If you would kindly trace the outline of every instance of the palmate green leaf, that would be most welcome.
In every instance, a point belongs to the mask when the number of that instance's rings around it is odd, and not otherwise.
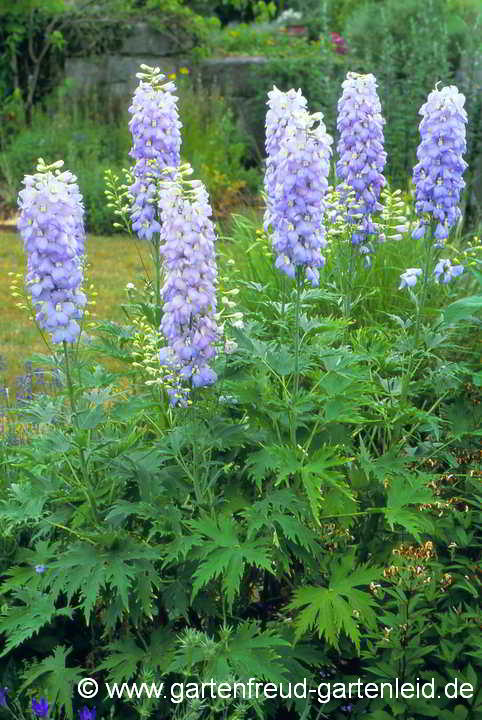
[[[45,691],[50,702],[57,707],[63,707],[67,718],[71,720],[74,716],[72,704],[72,699],[74,695],[74,689],[79,681],[86,675],[86,671],[77,665],[73,668],[66,667],[66,659],[71,651],[61,646],[57,646],[51,655],[43,660],[30,666],[21,676],[24,681],[18,692],[22,691],[31,686],[41,684]]]
[[[241,449],[248,439],[248,428],[246,424],[240,423],[235,423],[222,417],[211,417],[209,425],[209,442],[210,446],[223,450],[233,448]]]
[[[120,500],[114,504],[109,512],[105,517],[105,522],[117,526],[121,525],[127,518],[134,515],[139,519],[153,520],[159,518],[159,512],[157,508],[149,503],[145,502],[131,502],[127,500]]]
[[[231,327],[230,332],[238,345],[239,350],[245,351],[249,356],[252,362],[256,362],[257,359],[265,359],[268,349],[268,344],[261,341],[256,338],[253,333],[249,333],[249,327],[242,329]]]
[[[145,560],[137,560],[137,572],[133,584],[133,592],[139,606],[140,612],[152,620],[153,618],[153,607],[156,597],[153,591],[159,591],[161,584],[161,579],[152,562]]]
[[[331,371],[324,374],[319,383],[320,390],[325,392],[328,397],[341,396],[345,394],[349,395],[349,390],[355,385],[357,378],[353,378],[350,374],[345,374],[338,372]]]
[[[9,601],[10,604],[6,614],[0,617],[0,632],[6,635],[5,645],[0,657],[7,655],[9,651],[17,647],[37,633],[46,625],[50,623],[54,618],[62,616],[71,617],[73,610],[65,607],[57,608],[55,604],[55,598],[48,594],[34,590],[22,589],[15,592]]]
[[[79,429],[92,429],[96,427],[100,424],[105,421],[106,417],[103,406],[99,404],[94,407],[83,410],[77,413],[77,421]]]
[[[457,400],[444,408],[444,413],[451,426],[449,431],[456,439],[460,439],[467,435],[473,434],[477,434],[477,430],[480,430],[482,418],[482,409],[480,404],[472,406],[462,400]]]
[[[23,525],[31,521],[37,521],[42,514],[48,499],[51,488],[47,480],[38,479],[29,472],[25,474],[34,479],[34,483],[30,482],[25,482],[21,484],[12,484],[9,488],[9,500],[0,500],[0,521],[5,528],[9,528],[19,525]]]
[[[132,395],[123,402],[117,402],[109,411],[109,417],[122,421],[128,421],[133,419],[144,412],[150,409],[156,409],[156,403],[152,396],[148,395]]]
[[[113,682],[124,682],[137,675],[138,665],[145,657],[146,651],[138,646],[132,635],[127,635],[121,639],[113,641],[106,646],[109,654],[105,660],[99,665],[99,669],[106,670],[109,674],[109,679]]]
[[[273,350],[270,350],[267,354],[266,361],[270,369],[277,375],[283,377],[295,373],[296,365],[294,354],[291,350],[283,346],[280,346]]]
[[[80,595],[80,604],[88,624],[91,613],[97,602],[106,592],[110,592],[111,604],[115,598],[119,598],[122,608],[129,609],[129,594],[134,580],[139,572],[145,572],[145,568],[139,568],[140,560],[155,562],[160,559],[159,550],[137,542],[130,538],[123,537],[114,540],[109,549],[84,542],[75,543],[50,565],[49,569],[52,579],[50,589],[54,597],[65,593],[69,601],[76,595]]]
[[[216,519],[205,516],[193,521],[189,524],[196,534],[196,544],[199,548],[201,562],[194,574],[194,580],[192,592],[192,600],[200,590],[213,580],[222,577],[222,584],[226,597],[228,608],[232,607],[235,597],[239,590],[240,583],[247,565],[255,565],[273,573],[271,559],[270,548],[264,541],[255,539],[243,540],[238,536],[236,524],[231,517],[220,517]]]
[[[36,543],[34,549],[27,547],[20,547],[17,551],[15,557],[18,565],[11,566],[8,570],[5,570],[4,575],[7,579],[2,583],[0,590],[3,595],[12,590],[14,591],[26,588],[33,589],[43,588],[44,584],[44,576],[40,575],[35,572],[36,565],[43,565],[48,567],[61,550],[61,543],[43,540]]]
[[[324,637],[332,645],[338,648],[338,639],[341,632],[345,633],[359,650],[361,634],[358,625],[359,620],[371,625],[375,624],[376,618],[373,608],[376,604],[376,600],[371,593],[359,590],[357,586],[367,585],[380,577],[382,569],[362,566],[353,569],[354,555],[347,555],[340,562],[331,564],[331,576],[327,587],[306,586],[297,590],[292,601],[287,608],[293,610],[301,610],[295,622],[296,640],[311,629],[315,629],[320,637]],[[354,616],[353,611],[357,611],[359,619]]]
[[[392,531],[397,524],[402,526],[419,541],[421,532],[429,532],[433,530],[433,524],[430,518],[418,509],[418,505],[431,503],[434,499],[432,491],[426,485],[426,476],[422,474],[413,474],[409,477],[399,476],[393,477],[387,496],[387,505],[384,509],[385,517]]]
[[[359,413],[357,403],[347,398],[331,398],[324,406],[324,418],[326,422],[353,423],[360,423],[365,422],[364,416]]]
[[[411,476],[411,471],[407,468],[408,463],[412,462],[412,458],[399,457],[394,449],[379,457],[373,458],[368,451],[363,441],[360,437],[360,444],[359,459],[361,467],[368,477],[372,475],[383,485],[387,478]]]
[[[149,648],[143,661],[147,668],[151,668],[156,670],[160,673],[167,673],[172,661],[174,660],[177,641],[177,634],[173,632],[167,627],[162,627],[155,630],[151,635],[149,641]]]
[[[328,486],[334,488],[343,495],[352,504],[354,499],[349,487],[344,480],[343,473],[333,469],[347,463],[349,458],[338,456],[336,448],[327,446],[317,450],[308,463],[303,466],[301,470],[301,475],[304,487],[307,494],[315,521],[319,524],[319,517],[323,501],[323,487]]]
[[[275,531],[280,541],[284,537],[294,543],[299,545],[313,554],[319,551],[319,546],[317,542],[317,535],[307,526],[307,520],[310,515],[310,510],[308,504],[289,489],[274,489],[263,499],[245,507],[243,513],[247,523],[247,538],[253,538],[260,532],[267,531],[272,535]]]
[[[297,454],[292,448],[279,445],[268,445],[260,450],[251,454],[246,462],[249,476],[254,480],[259,488],[263,479],[270,473],[275,473],[279,480],[297,472],[300,466],[300,461]]]
[[[337,515],[337,521],[341,526],[348,527],[353,523],[356,518],[356,513],[358,509],[358,502],[354,496],[351,500],[346,494],[335,488],[330,488],[326,490],[323,499],[323,503],[321,521],[332,519]]]
[[[278,635],[274,629],[261,630],[257,622],[251,621],[241,623],[229,640],[227,646],[227,660],[236,676],[243,680],[253,677],[272,682],[280,683],[287,679],[286,670],[281,660],[279,649],[290,646],[289,642]]]

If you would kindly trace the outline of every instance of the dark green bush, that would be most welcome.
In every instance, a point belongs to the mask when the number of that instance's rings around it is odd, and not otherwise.
[[[32,126],[22,129],[10,142],[2,153],[0,166],[1,178],[0,192],[5,203],[13,207],[24,176],[34,172],[38,158],[42,156],[47,163],[63,159],[67,168],[77,175],[80,189],[84,197],[86,212],[86,223],[89,231],[97,233],[112,232],[113,215],[109,209],[105,207],[103,172],[106,167],[117,169],[127,164],[130,139],[125,123],[121,126],[102,124],[83,118],[74,118],[66,113],[47,114],[39,112],[35,114]]]
[[[474,4],[459,1],[450,3],[430,0],[423,4],[418,0],[389,0],[381,4],[373,0],[357,7],[345,23],[344,34],[350,51],[351,69],[355,71],[373,73],[379,82],[379,92],[386,121],[385,132],[389,176],[395,185],[404,185],[416,159],[416,150],[419,140],[418,126],[420,119],[418,111],[437,81],[443,84],[457,84],[467,97],[466,107],[469,115],[468,132],[468,148],[470,156],[480,134],[480,95],[471,77],[476,57],[477,46],[480,42],[480,6],[478,27]],[[458,72],[463,62],[464,68],[463,76]]]

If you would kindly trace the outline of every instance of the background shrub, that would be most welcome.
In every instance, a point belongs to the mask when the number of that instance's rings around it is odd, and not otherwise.
[[[431,0],[421,4],[418,0],[388,0],[382,4],[373,1],[360,4],[347,19],[344,30],[351,57],[351,69],[361,72],[371,72],[377,77],[384,116],[386,120],[385,135],[388,158],[388,174],[394,184],[404,185],[416,159],[416,150],[419,140],[418,126],[420,119],[418,112],[435,83],[457,84],[466,97],[466,108],[469,114],[468,133],[468,157],[473,152],[480,136],[480,96],[473,82],[473,73],[476,53],[481,37],[481,20],[480,5],[477,16],[474,4],[459,2],[450,3]],[[464,77],[457,73],[464,59]]]
[[[109,168],[120,175],[122,168],[130,166],[131,137],[127,126],[128,116],[126,111],[117,114],[115,119],[104,117],[101,100],[94,96],[80,102],[72,99],[64,86],[47,104],[45,109],[35,111],[31,127],[20,124],[18,131],[3,139],[3,150],[0,154],[0,198],[4,207],[15,209],[17,196],[24,175],[33,173],[39,156],[49,163],[63,158],[67,168],[76,174],[86,207],[86,224],[89,232],[99,234],[113,233],[114,214],[105,204],[104,171]],[[215,89],[206,91],[192,83],[190,78],[179,78],[180,109],[183,120],[183,159],[190,162],[210,193],[215,211],[221,216],[234,205],[242,204],[258,192],[260,175],[259,169],[245,167],[253,155],[253,142],[237,124],[234,113],[227,100]]]
[[[43,157],[47,164],[63,158],[66,167],[77,175],[80,189],[85,199],[87,229],[91,232],[99,233],[112,232],[113,213],[105,207],[103,173],[108,166],[118,170],[127,164],[130,139],[125,125],[101,122],[97,117],[89,117],[74,104],[63,106],[63,97],[58,95],[48,108],[34,112],[32,125],[24,127],[8,141],[0,156],[0,168],[1,176],[0,193],[4,203],[14,208],[17,196],[23,177],[34,172],[38,158]]]

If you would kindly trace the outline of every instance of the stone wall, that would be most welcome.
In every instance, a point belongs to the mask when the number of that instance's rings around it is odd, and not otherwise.
[[[67,58],[65,66],[65,76],[73,81],[76,93],[83,94],[94,92],[100,93],[107,103],[112,99],[116,100],[130,98],[138,82],[136,76],[141,63],[153,66],[159,66],[165,74],[175,72],[182,66],[189,63],[181,44],[175,38],[155,31],[146,23],[138,22],[116,51],[108,55]]]
[[[215,86],[222,94],[229,96],[241,126],[254,138],[261,153],[264,145],[264,128],[260,112],[253,112],[255,102],[254,93],[255,73],[257,68],[267,62],[264,57],[233,57],[208,59],[192,64],[190,57],[175,38],[157,32],[144,23],[136,23],[131,33],[113,54],[101,56],[67,58],[64,75],[73,83],[73,92],[83,97],[96,93],[101,99],[108,113],[129,102],[138,83],[136,76],[141,64],[159,67],[166,75],[178,72],[180,67],[188,67],[192,75],[207,87]]]

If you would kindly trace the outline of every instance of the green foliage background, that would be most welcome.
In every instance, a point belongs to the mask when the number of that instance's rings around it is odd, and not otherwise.
[[[482,304],[480,262],[464,245],[451,247],[468,266],[456,286],[430,286],[418,343],[414,342],[414,295],[395,292],[400,271],[417,260],[424,248],[409,237],[380,246],[371,270],[353,269],[345,230],[333,236],[320,288],[296,288],[273,270],[269,238],[249,217],[236,216],[220,249],[220,297],[225,325],[217,362],[218,384],[192,393],[190,407],[170,409],[164,386],[157,384],[159,336],[152,285],[128,293],[125,324],[106,322],[89,329],[95,341],[70,353],[72,392],[66,393],[68,367],[60,354],[36,357],[37,363],[58,373],[61,385],[48,394],[33,380],[34,398],[9,412],[9,421],[29,429],[22,443],[6,433],[0,446],[0,630],[4,638],[0,685],[10,687],[9,708],[24,718],[31,694],[48,696],[54,718],[75,717],[82,704],[74,689],[81,676],[93,676],[100,682],[246,682],[251,677],[270,683],[306,682],[314,690],[319,683],[380,682],[434,680],[437,690],[455,679],[475,685],[482,666],[479,619],[481,502],[479,320]],[[164,698],[111,700],[100,693],[96,701],[98,717],[249,718],[317,718],[319,704],[302,701],[185,701],[177,706]],[[479,689],[469,698],[353,700],[350,717],[478,719],[482,700]],[[331,697],[322,709],[338,720],[346,716],[346,699]],[[386,233],[397,220],[396,196],[386,196]],[[242,311],[244,326],[232,322]]]

